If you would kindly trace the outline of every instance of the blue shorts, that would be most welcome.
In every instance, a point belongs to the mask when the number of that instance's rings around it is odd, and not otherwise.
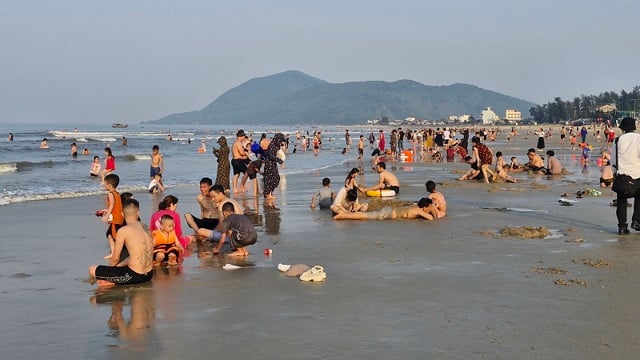
[[[161,172],[161,168],[159,167],[155,167],[151,166],[150,169],[150,177],[153,178],[156,174],[160,174]]]

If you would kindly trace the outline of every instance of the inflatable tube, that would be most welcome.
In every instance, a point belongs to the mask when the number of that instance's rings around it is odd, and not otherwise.
[[[390,189],[385,189],[381,190],[372,190],[366,191],[366,195],[370,197],[391,197],[396,195],[395,191],[394,191]]]

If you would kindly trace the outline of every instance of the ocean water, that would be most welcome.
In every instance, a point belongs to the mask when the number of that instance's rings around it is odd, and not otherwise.
[[[98,155],[104,168],[104,148],[110,146],[116,159],[116,173],[120,178],[119,191],[137,191],[146,189],[149,181],[149,169],[153,145],[158,145],[165,161],[164,184],[169,187],[197,184],[202,177],[207,176],[215,180],[217,166],[216,159],[211,150],[220,136],[226,136],[230,147],[235,140],[236,128],[227,127],[132,125],[123,129],[115,129],[110,126],[90,125],[2,125],[0,144],[0,205],[28,201],[83,196],[104,193],[99,180],[88,176],[94,155]],[[341,164],[348,159],[352,160],[357,156],[355,150],[346,156],[341,154],[344,143],[344,130],[338,128],[328,129],[274,129],[244,127],[245,132],[257,140],[264,131],[270,137],[278,131],[291,135],[291,144],[282,173],[287,174],[316,171],[323,168]],[[323,135],[323,149],[317,157],[312,151],[292,153],[296,130],[305,135],[316,130],[321,130]],[[72,158],[70,150],[73,142],[77,144],[79,154],[76,160]],[[39,149],[43,137],[48,139],[49,149]],[[197,152],[204,140],[208,150],[204,153]],[[13,133],[15,141],[9,142],[7,138],[9,132]],[[126,137],[128,145],[122,146],[122,137]],[[89,155],[81,155],[84,148],[89,149]],[[352,136],[360,135],[355,131]]]
[[[34,125],[17,124],[0,126],[0,205],[29,201],[84,196],[104,193],[99,180],[88,176],[94,154],[98,155],[104,167],[104,148],[110,146],[116,159],[116,173],[120,178],[119,191],[138,191],[146,189],[149,181],[149,170],[152,145],[159,145],[165,160],[164,184],[169,188],[176,186],[192,186],[205,176],[215,179],[217,166],[216,159],[211,150],[220,136],[226,136],[230,147],[235,140],[236,127],[182,126],[134,124],[124,129],[115,129],[108,125],[90,125],[86,126],[62,124]],[[358,135],[363,134],[367,139],[370,132],[377,133],[377,128],[350,128],[352,143],[351,152],[345,155],[341,154],[345,144],[343,127],[338,126],[321,128],[311,127],[272,128],[243,126],[244,131],[258,141],[263,132],[272,137],[275,132],[290,134],[290,146],[284,168],[279,171],[285,175],[315,171],[355,160]],[[556,155],[571,174],[557,178],[541,176],[518,177],[522,180],[538,182],[552,186],[567,183],[586,188],[597,188],[600,170],[595,164],[600,152],[598,148],[593,150],[590,166],[584,168],[579,150],[571,152],[566,144],[564,148],[556,149]],[[521,164],[527,161],[526,154],[527,148],[534,146],[533,140],[521,138],[510,143],[503,139],[487,144],[495,150],[501,148],[507,160],[512,156],[516,156]],[[312,151],[292,153],[296,130],[303,135],[322,130],[323,148],[319,155],[315,156]],[[434,180],[443,181],[452,180],[460,175],[452,173],[453,164],[429,167],[429,177]],[[71,158],[70,147],[74,141],[77,145],[79,154],[77,159]],[[48,138],[49,148],[45,150],[38,148],[43,138]],[[208,148],[205,153],[197,152],[203,140]],[[366,140],[365,159],[368,162],[370,149]],[[14,142],[9,142],[7,138],[9,132],[14,133]],[[122,146],[122,137],[127,137],[128,146]],[[81,155],[84,148],[89,150],[89,155]]]

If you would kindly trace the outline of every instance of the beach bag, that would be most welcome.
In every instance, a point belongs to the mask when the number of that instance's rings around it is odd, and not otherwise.
[[[635,197],[638,190],[638,182],[630,177],[629,175],[623,174],[619,174],[615,176],[612,186],[612,190],[618,194],[627,198]]]

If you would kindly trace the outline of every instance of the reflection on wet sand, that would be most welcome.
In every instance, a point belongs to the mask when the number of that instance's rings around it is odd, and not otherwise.
[[[273,200],[265,200],[264,207],[265,229],[265,233],[269,235],[278,235],[280,232],[281,216],[279,208],[275,207]]]
[[[255,266],[255,262],[242,257],[226,257],[222,255],[213,255],[212,249],[216,244],[209,242],[197,242],[195,246],[195,252],[200,262],[200,267],[213,268],[222,268],[224,265],[229,264],[243,267],[250,266]],[[224,244],[221,250],[221,254],[232,252],[232,250],[229,244]]]
[[[96,291],[95,295],[90,298],[91,304],[99,306],[106,305],[111,305],[111,314],[108,319],[107,324],[110,330],[106,335],[111,337],[115,337],[125,342],[126,347],[130,350],[146,350],[150,344],[151,339],[148,335],[154,327],[155,309],[155,293],[152,282],[144,284],[129,286],[118,286],[105,289],[101,288]],[[128,305],[130,309],[128,322],[123,314],[124,309]]]

